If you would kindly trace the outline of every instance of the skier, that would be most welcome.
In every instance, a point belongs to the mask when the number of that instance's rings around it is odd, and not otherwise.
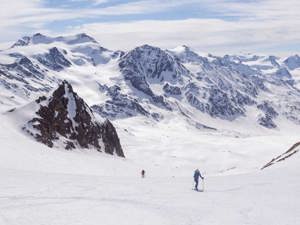
[[[195,188],[195,190],[199,191],[198,190],[199,176],[203,181],[204,178],[201,174],[199,170],[200,169],[196,169],[194,173]]]
[[[145,170],[142,170],[141,173],[142,178],[146,177],[145,176]]]

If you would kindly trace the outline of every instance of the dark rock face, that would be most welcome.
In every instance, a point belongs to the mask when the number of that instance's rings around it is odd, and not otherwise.
[[[267,128],[275,128],[278,126],[274,123],[273,119],[277,117],[279,115],[275,110],[270,103],[265,101],[261,104],[257,105],[257,108],[261,110],[264,114],[264,115],[259,117],[258,120],[259,124]]]
[[[39,141],[51,147],[58,143],[62,144],[65,149],[73,149],[77,147],[87,148],[94,147],[99,151],[103,151],[110,154],[115,154],[124,158],[124,155],[118,136],[114,127],[108,120],[101,124],[97,122],[90,108],[73,90],[71,85],[66,81],[64,81],[54,92],[51,98],[41,97],[35,102],[40,105],[40,109],[36,112],[37,116],[28,122],[24,127],[25,130],[32,135]]]
[[[48,84],[43,82],[45,78],[45,75],[39,66],[31,61],[29,58],[21,54],[13,53],[9,55],[14,58],[15,58],[15,62],[8,64],[0,64],[0,85],[3,85],[7,89],[13,92],[18,92],[22,94],[27,97],[34,93],[40,92],[41,93],[48,93],[51,88]]]
[[[274,122],[272,117],[268,115],[267,115],[260,117],[258,120],[258,121],[260,125],[270,129],[274,128],[278,127],[277,126]]]
[[[33,77],[39,79],[43,79],[44,77],[40,70],[39,72],[39,68],[38,66],[33,64],[31,60],[24,56],[18,54],[16,62],[12,63],[13,64],[2,65],[7,71],[12,70],[18,72],[19,77],[18,75],[19,80],[22,78],[29,77]],[[22,81],[25,82],[24,78]]]
[[[287,67],[291,70],[293,70],[297,68],[300,68],[300,57],[297,55],[293,55],[295,56],[291,56],[287,58],[284,62]]]
[[[286,84],[293,85],[295,84],[295,82],[291,74],[290,73],[285,67],[283,67],[279,68],[274,74],[274,77],[282,82]]]
[[[279,68],[276,72],[275,74],[279,77],[281,78],[285,78],[292,79],[292,75],[290,73],[287,69],[283,67],[284,68]]]
[[[243,115],[244,113],[243,108],[242,110],[239,106],[241,105],[236,104],[237,102],[232,101],[226,92],[224,92],[219,89],[210,89],[209,92],[210,90],[209,102],[211,103],[209,109],[210,107],[209,112],[211,116],[213,116],[217,115],[222,118],[234,118],[238,115]]]
[[[47,54],[37,56],[37,60],[42,64],[51,70],[60,71],[64,69],[64,67],[68,67],[72,65],[56,47],[49,49],[49,53],[45,53]]]
[[[181,95],[182,93],[180,87],[169,85],[171,84],[166,83],[163,88],[164,92],[170,95]]]
[[[188,70],[172,55],[167,52],[162,50],[158,48],[147,45],[145,45],[136,48],[129,52],[120,59],[119,66],[122,73],[126,81],[130,82],[133,87],[148,96],[149,96],[153,103],[157,105],[165,108],[171,111],[171,108],[167,101],[162,96],[156,95],[153,91],[150,86],[151,83],[161,83],[168,82],[172,84],[181,83],[183,82],[183,76],[188,76],[189,74]]]
[[[98,113],[102,116],[109,119],[124,118],[139,115],[149,116],[151,114],[141,106],[136,99],[133,98],[120,92],[121,88],[119,86],[115,85],[110,87],[105,86],[101,86],[102,91],[107,93],[106,94],[112,99],[106,101],[104,104],[91,106],[93,110],[94,111]]]
[[[298,152],[299,152],[299,150],[300,142],[298,142],[296,143],[285,152],[282,154],[274,158],[269,162],[262,167],[261,169],[264,169],[275,164],[283,161],[289,158]]]
[[[273,56],[269,56],[268,59],[271,63],[272,65],[276,67],[280,67],[279,63],[277,61],[277,57]]]
[[[222,91],[215,84],[210,87],[198,87],[195,83],[190,83],[186,88],[185,96],[190,105],[194,107],[200,111],[208,114],[213,117],[217,117],[222,119],[233,120],[236,118],[245,114],[245,110],[244,106],[256,103],[247,95],[242,94],[238,91],[233,89],[233,87],[229,86],[225,90],[225,86]],[[205,99],[205,101],[202,100]]]
[[[111,154],[116,154],[121,157],[125,157],[121,147],[120,143],[116,130],[112,124],[109,120],[107,120],[101,125],[102,131],[103,140],[105,147],[105,152]]]
[[[12,48],[15,47],[20,46],[24,46],[28,45],[30,41],[30,37],[26,36],[24,36],[11,46]]]

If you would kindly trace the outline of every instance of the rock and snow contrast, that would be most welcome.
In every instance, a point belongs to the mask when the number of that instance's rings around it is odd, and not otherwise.
[[[71,85],[67,81],[63,81],[50,97],[42,96],[32,103],[30,103],[21,108],[16,110],[16,116],[21,113],[26,109],[31,111],[37,107],[37,111],[33,111],[30,120],[23,126],[23,130],[33,136],[36,140],[45,144],[50,147],[54,146],[69,149],[75,149],[76,147],[89,148],[93,147],[99,151],[103,151],[110,154],[115,154],[124,158],[124,154],[118,137],[115,129],[109,120],[105,120],[101,125],[96,119],[88,105],[73,90]],[[14,109],[11,113],[14,114]]]
[[[294,124],[300,124],[300,106],[298,84],[298,55],[291,56],[285,59],[274,56],[259,56],[250,54],[242,56],[234,55],[227,55],[220,57],[211,55],[201,56],[186,46],[182,46],[169,50],[165,50],[148,45],[144,45],[127,52],[109,50],[103,47],[93,38],[85,34],[62,37],[48,37],[39,33],[29,37],[24,37],[13,44],[11,48],[1,51],[0,66],[0,84],[3,91],[1,98],[2,106],[7,108],[25,103],[51,91],[64,79],[68,80],[99,115],[112,119],[116,119],[140,116],[161,120],[172,114],[185,119],[191,124],[202,124],[219,130],[219,121],[228,122],[242,120],[247,124],[256,124],[263,127],[272,129],[281,128],[281,122],[285,120]]]
[[[300,121],[300,57],[296,55],[285,57],[256,55],[252,54],[216,56],[196,53],[186,45],[167,50],[145,44],[128,51],[115,51],[105,48],[95,39],[85,34],[69,36],[49,37],[39,33],[32,36],[23,37],[9,48],[0,51],[0,113],[1,128],[0,174],[2,178],[0,186],[0,224],[37,225],[86,224],[160,224],[167,225],[188,224],[192,225],[209,224],[266,224],[295,225],[300,220],[299,207],[299,145],[282,154],[288,148],[299,141]],[[205,193],[192,192],[192,177],[194,169],[199,168],[205,177]],[[142,169],[146,169],[146,178],[142,180],[139,176]],[[267,168],[260,170],[267,163]]]

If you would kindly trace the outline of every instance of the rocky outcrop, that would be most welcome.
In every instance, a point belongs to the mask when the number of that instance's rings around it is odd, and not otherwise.
[[[292,56],[288,57],[285,61],[284,59],[284,64],[291,70],[293,70],[299,68],[300,68],[300,57],[297,55]]]
[[[200,112],[219,119],[232,121],[239,118],[248,116],[248,110],[259,110],[260,115],[255,118],[250,118],[261,125],[272,129],[276,127],[275,116],[263,110],[259,104],[267,100],[278,115],[278,119],[285,118],[300,125],[300,93],[293,75],[292,70],[300,68],[300,58],[297,54],[284,59],[273,56],[266,56],[249,54],[237,55],[214,56],[210,54],[206,56],[193,52],[188,46],[181,46],[172,50],[165,50],[148,45],[144,45],[133,49],[127,52],[117,51],[112,51],[103,47],[94,39],[84,33],[70,36],[51,37],[38,33],[29,37],[24,37],[14,44],[12,48],[1,51],[0,74],[0,89],[17,98],[14,106],[24,104],[50,92],[72,71],[76,77],[76,83],[82,87],[87,80],[107,86],[106,90],[99,93],[105,95],[105,102],[93,102],[92,109],[104,118],[114,119],[138,116],[144,116],[158,120],[169,111],[177,112],[177,104],[189,111],[196,121]],[[90,93],[94,93],[94,86],[85,86]]]
[[[112,87],[102,86],[100,87],[102,91],[106,93],[106,95],[111,98],[110,99],[105,101],[105,103],[97,105],[93,105],[92,107],[93,111],[99,114],[103,117],[111,119],[121,118],[125,118],[139,115],[148,116],[151,114],[139,104],[138,100],[131,97],[125,94],[121,94],[121,88],[116,85],[110,86]]]
[[[58,50],[58,48],[54,47],[49,50],[49,53],[46,53],[42,55],[39,55],[36,57],[39,62],[48,68],[52,70],[59,71],[63,70],[65,67],[69,67],[71,66],[71,62],[68,61],[65,57],[63,53]]]
[[[275,110],[271,104],[270,102],[264,101],[264,102],[258,105],[257,104],[257,108],[261,110],[264,114],[259,116],[258,121],[260,125],[265,127],[268,128],[275,128],[278,126],[274,123],[273,119],[274,119],[279,115]]]
[[[300,147],[300,142],[295,143],[291,148],[290,148],[285,152],[282,154],[274,158],[269,162],[260,169],[264,169],[277,163],[285,160],[295,154],[300,150],[299,145]]]
[[[163,87],[164,92],[169,95],[175,95],[175,96],[183,94],[182,93],[180,87],[170,85],[169,83],[166,83]]]
[[[159,83],[163,84],[167,82],[174,84],[183,82],[184,77],[189,75],[189,72],[174,56],[167,52],[162,50],[159,48],[147,45],[142,46],[138,47],[129,52],[120,59],[119,66],[122,73],[126,81],[129,81],[132,87],[141,92],[150,98],[154,104],[165,108],[171,111],[171,107],[163,96],[155,94],[150,85],[154,83]]]
[[[55,90],[50,98],[41,97],[35,101],[38,107],[34,117],[22,128],[35,137],[34,138],[50,147],[58,146],[59,147],[63,146],[66,149],[73,149],[78,147],[83,148],[94,148],[99,151],[124,157],[123,151],[116,131],[112,124],[107,119],[103,124],[97,122],[90,108],[73,90],[72,86],[67,81],[63,81],[61,85]]]

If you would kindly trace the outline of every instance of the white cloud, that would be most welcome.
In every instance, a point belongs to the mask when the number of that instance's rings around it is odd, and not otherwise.
[[[199,51],[222,53],[228,52],[247,51],[258,51],[265,52],[269,50],[267,49],[286,44],[300,43],[300,27],[296,26],[298,21],[291,22],[285,25],[284,21],[276,21],[260,23],[259,24],[254,21],[249,20],[241,21],[226,21],[219,19],[188,19],[186,20],[160,21],[139,21],[123,23],[98,23],[88,24],[78,27],[70,28],[69,32],[86,32],[97,38],[101,44],[112,49],[129,49],[146,43],[164,48],[171,48],[183,44],[188,45]]]
[[[43,6],[44,1],[40,0],[22,0],[14,1],[10,4],[7,4],[7,0],[0,0],[1,7],[0,10],[0,29],[5,27],[11,27],[12,30],[14,26],[17,28],[24,27],[35,28],[35,27],[45,25],[50,22],[76,19],[95,18],[102,16],[133,15],[131,14],[144,14],[163,11],[170,8],[177,7],[197,0],[189,0],[185,1],[173,0],[169,1],[163,0],[143,0],[104,7],[92,7],[94,6],[78,9],[66,8],[68,7],[60,8],[48,8]],[[72,0],[75,1],[87,1],[97,3],[97,4],[107,2],[107,0]]]
[[[95,5],[106,3],[110,1],[108,0],[89,0],[91,1],[95,4],[97,4]]]
[[[93,5],[97,5],[110,2],[110,0],[70,0],[73,2],[89,2],[95,4]]]
[[[259,0],[247,1],[223,0],[143,0],[104,7],[97,7],[99,3],[110,2],[109,0],[72,0],[91,2],[91,7],[82,9],[58,8],[48,8],[43,5],[43,0],[17,0],[7,4],[7,0],[0,0],[0,32],[5,32],[5,36],[0,37],[3,41],[13,40],[25,33],[32,33],[36,31],[47,30],[48,22],[90,18],[101,18],[106,16],[133,15],[139,14],[143,15],[156,12],[163,12],[174,9],[179,9],[186,4],[193,4],[194,8],[199,10],[199,18],[172,21],[146,20],[124,22],[84,24],[78,27],[72,27],[67,30],[73,33],[86,32],[96,37],[103,45],[113,49],[128,49],[146,43],[168,48],[185,43],[198,50],[214,52],[261,51],[267,51],[274,49],[283,50],[284,46],[300,44],[300,0]],[[209,18],[201,18],[202,9],[209,11]]]

